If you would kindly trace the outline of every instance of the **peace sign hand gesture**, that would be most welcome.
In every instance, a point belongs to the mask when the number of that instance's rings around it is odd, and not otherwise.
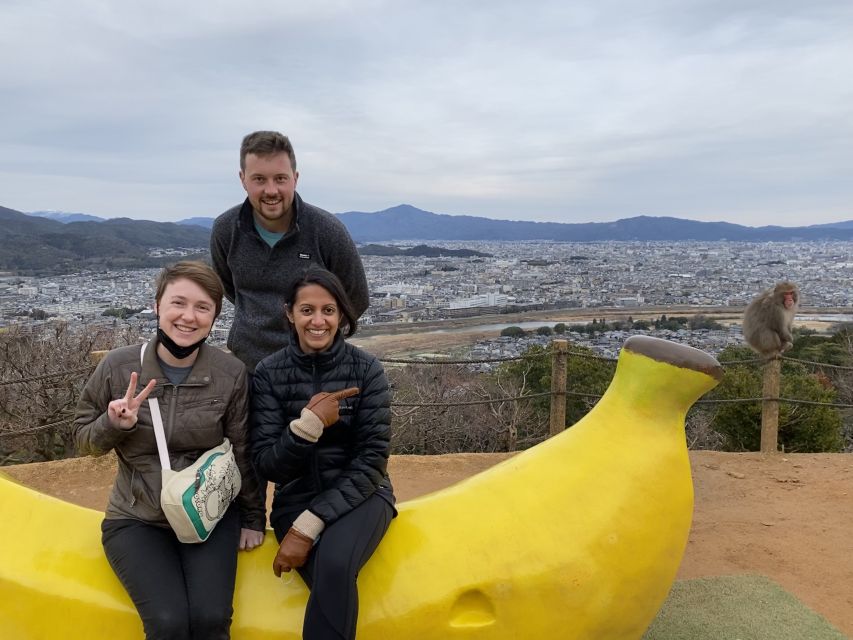
[[[134,427],[137,421],[137,416],[139,407],[146,399],[156,385],[156,379],[152,379],[140,393],[134,397],[133,394],[136,388],[138,379],[138,374],[134,372],[130,375],[130,380],[126,394],[123,398],[111,401],[108,406],[108,417],[112,425],[124,430],[128,430]]]

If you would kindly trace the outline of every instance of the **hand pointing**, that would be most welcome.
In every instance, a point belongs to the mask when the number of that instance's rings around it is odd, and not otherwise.
[[[315,414],[323,423],[324,427],[328,427],[339,421],[339,404],[340,400],[357,395],[360,391],[358,387],[354,387],[334,392],[322,392],[314,395],[305,408]]]

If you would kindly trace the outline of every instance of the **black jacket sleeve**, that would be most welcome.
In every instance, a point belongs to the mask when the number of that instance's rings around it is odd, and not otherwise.
[[[285,484],[305,473],[315,444],[296,436],[290,429],[282,400],[276,396],[269,371],[263,362],[258,365],[253,376],[253,389],[251,395],[251,417],[252,455],[256,471],[261,479],[281,484]]]

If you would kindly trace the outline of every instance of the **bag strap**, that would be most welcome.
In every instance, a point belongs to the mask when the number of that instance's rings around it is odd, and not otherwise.
[[[154,430],[161,465],[163,470],[171,470],[171,466],[161,414],[157,398],[153,397],[149,397],[148,402]],[[145,350],[148,343],[141,344],[140,363],[142,367]]]

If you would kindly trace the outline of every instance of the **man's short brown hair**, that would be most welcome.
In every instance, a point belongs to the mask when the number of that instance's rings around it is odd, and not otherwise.
[[[296,172],[296,162],[295,153],[292,145],[287,136],[275,131],[256,131],[245,136],[242,141],[240,152],[240,167],[243,172],[245,169],[245,159],[248,154],[253,154],[259,157],[267,157],[282,153],[286,153],[290,160],[292,170]]]

